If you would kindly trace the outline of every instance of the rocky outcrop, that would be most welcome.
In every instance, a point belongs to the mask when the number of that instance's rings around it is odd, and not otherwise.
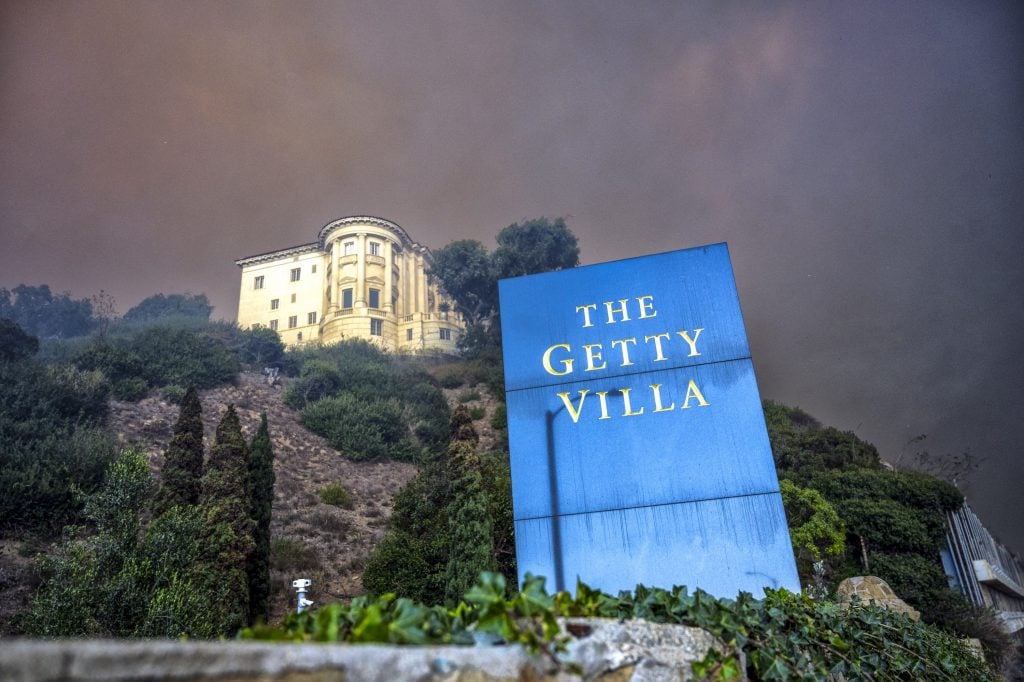
[[[850,605],[854,596],[858,597],[861,603],[874,604],[896,612],[907,614],[911,619],[916,621],[920,619],[920,613],[897,596],[887,582],[875,576],[859,576],[842,580],[837,589],[837,599],[840,604]]]

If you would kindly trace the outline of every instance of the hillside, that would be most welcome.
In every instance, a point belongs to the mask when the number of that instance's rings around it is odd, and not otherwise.
[[[275,492],[271,530],[273,546],[273,579],[272,618],[277,618],[290,609],[294,598],[290,580],[304,576],[314,581],[310,597],[319,603],[350,597],[363,592],[359,576],[363,561],[383,533],[394,494],[417,472],[412,464],[396,462],[351,462],[330,446],[326,440],[306,430],[299,421],[299,414],[282,403],[287,378],[271,387],[261,375],[242,372],[236,385],[215,388],[201,392],[206,447],[211,445],[220,416],[227,404],[235,404],[246,439],[250,439],[259,425],[261,411],[267,413],[275,457]],[[136,403],[111,402],[110,427],[122,443],[140,445],[150,456],[154,466],[159,467],[179,409],[155,396]],[[319,489],[330,483],[340,483],[351,493],[352,503],[350,510],[322,503],[318,495]]]

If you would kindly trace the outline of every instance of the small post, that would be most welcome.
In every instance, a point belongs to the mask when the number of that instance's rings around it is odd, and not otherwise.
[[[311,584],[311,580],[307,579],[297,579],[292,581],[293,588],[295,588],[297,593],[297,612],[301,613],[307,608],[313,605],[314,602],[305,598],[306,593]]]

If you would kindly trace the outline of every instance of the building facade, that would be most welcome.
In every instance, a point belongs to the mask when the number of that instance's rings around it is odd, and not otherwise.
[[[993,537],[970,507],[965,503],[958,511],[947,513],[947,545],[941,552],[942,561],[951,587],[958,590],[974,605],[993,609],[1018,641],[1024,641],[1024,564]]]
[[[385,219],[368,216],[354,216],[335,220],[322,227],[315,242],[240,259],[234,262],[242,269],[237,322],[243,328],[262,326],[277,331],[285,345],[292,346],[315,342],[327,344],[354,338],[367,340],[385,349],[398,352],[453,351],[465,325],[428,271],[430,251],[412,240],[401,226]]]

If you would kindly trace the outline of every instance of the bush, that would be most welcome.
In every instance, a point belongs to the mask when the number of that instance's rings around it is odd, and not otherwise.
[[[161,392],[161,397],[168,403],[176,405],[181,405],[183,399],[187,391],[185,387],[178,385],[170,385],[163,388]]]
[[[353,509],[354,503],[351,494],[341,483],[331,483],[319,489],[319,495],[322,502],[326,504],[341,507],[347,509]]]
[[[457,397],[458,403],[466,403],[480,400],[481,396],[480,392],[474,389],[472,389],[460,393]]]
[[[111,390],[112,397],[117,400],[129,402],[138,402],[146,396],[149,388],[148,383],[141,377],[130,378],[122,379],[114,383]]]
[[[486,408],[482,406],[475,406],[469,409],[469,415],[472,420],[476,421],[484,418],[486,414]]]
[[[459,374],[455,372],[445,372],[438,379],[439,384],[442,388],[449,389],[455,389],[465,384],[464,378]]]
[[[501,401],[495,408],[490,422],[492,429],[501,430],[507,429],[507,408],[505,403]]]
[[[416,449],[409,440],[402,409],[395,399],[363,401],[351,393],[343,392],[337,396],[310,404],[302,411],[301,421],[310,430],[328,439],[333,447],[355,460],[365,460],[387,458],[407,460],[415,459]]]
[[[197,389],[208,388],[233,381],[240,368],[239,362],[224,343],[208,335],[186,328],[157,326],[144,329],[131,340],[130,347],[141,359],[145,368],[145,376],[153,386],[178,385],[194,385]]]

